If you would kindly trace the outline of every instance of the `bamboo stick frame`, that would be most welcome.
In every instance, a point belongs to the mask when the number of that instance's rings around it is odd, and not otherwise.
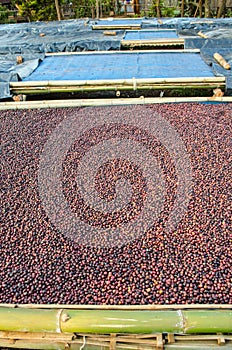
[[[12,110],[21,109],[54,108],[80,107],[93,106],[106,106],[125,105],[151,104],[180,103],[192,102],[196,103],[207,102],[211,102],[232,103],[232,97],[224,97],[226,96],[216,98],[212,97],[171,97],[169,98],[165,97],[161,98],[145,97],[142,96],[138,98],[120,98],[98,99],[86,99],[64,100],[28,101],[16,102],[0,102],[0,110]]]
[[[165,37],[165,33],[176,32],[176,30],[170,29],[153,29],[155,30],[147,29],[141,29],[140,33],[141,32],[145,33],[147,32],[151,32],[151,31],[155,33],[160,32],[164,33],[164,37],[163,38],[145,39],[135,39],[127,40],[129,39],[122,39],[121,42],[121,46],[124,47],[150,46],[154,47],[155,46],[168,46],[170,45],[175,46],[179,46],[183,47],[185,42],[184,38],[171,38]],[[133,32],[134,33],[139,32],[135,30],[127,30],[124,36],[124,38],[125,38],[126,34],[129,33]]]
[[[177,88],[206,89],[225,88],[225,77],[194,77],[180,78],[142,78],[103,80],[92,80],[48,81],[15,82],[10,82],[10,89],[13,94],[40,94],[70,92],[85,92],[107,91],[134,90],[173,89]],[[115,53],[122,55],[129,53],[126,51],[97,51],[99,52],[71,53],[56,53],[46,54],[47,57],[51,56],[66,55],[102,55],[103,53],[106,55],[111,55]],[[192,50],[168,50],[164,52],[181,53],[179,52],[188,53],[199,53],[199,49]],[[163,52],[163,50],[152,50],[148,53],[156,53]],[[135,51],[128,54],[141,53],[140,49]]]
[[[97,80],[92,80],[53,81],[47,81],[13,82],[10,83],[10,89],[12,94],[41,94],[50,93],[73,92],[79,92],[90,91],[94,92],[103,91],[121,91],[128,90],[132,91],[141,90],[151,90],[183,88],[199,89],[218,88],[225,89],[226,81],[225,77],[207,77],[203,78],[195,77],[190,78],[161,78],[139,79],[134,78],[130,79]]]

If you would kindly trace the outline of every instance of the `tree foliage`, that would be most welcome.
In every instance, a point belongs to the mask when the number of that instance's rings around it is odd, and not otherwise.
[[[57,13],[54,0],[16,0],[16,5],[19,10],[21,16],[23,16],[27,17],[29,21],[42,21],[57,20]]]
[[[217,13],[214,13],[211,8],[212,0],[178,0],[178,6],[166,7],[163,0],[154,0],[150,2],[150,5],[145,11],[143,7],[140,12],[140,16],[157,17],[197,17],[195,16],[204,17],[210,17],[214,16],[221,17],[228,16],[226,8],[226,0],[218,0],[218,6]],[[64,18],[85,18],[83,17],[95,18],[99,14],[100,17],[108,16],[113,11],[116,15],[120,13],[120,11],[122,0],[56,0],[59,1],[59,5],[63,10]],[[57,10],[55,4],[55,0],[13,0],[16,4],[21,16],[25,16],[30,21],[42,21],[57,20]],[[141,4],[148,0],[141,0],[140,3]],[[96,4],[98,4],[98,9],[97,11]]]
[[[0,23],[5,23],[8,18],[8,10],[5,6],[0,4]]]

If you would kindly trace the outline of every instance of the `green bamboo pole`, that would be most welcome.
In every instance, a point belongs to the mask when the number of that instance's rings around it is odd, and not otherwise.
[[[0,307],[0,331],[42,332],[53,332],[58,333],[62,332],[71,333],[96,333],[100,334],[113,333],[161,333],[166,332],[184,334],[189,334],[196,333],[200,334],[207,333],[232,333],[232,310],[150,310],[139,311],[117,310],[83,310],[61,309],[50,309],[46,310],[40,309],[31,309]]]
[[[34,310],[30,309],[22,309],[18,308],[14,309],[5,307],[0,307],[0,331],[11,331],[34,332],[60,332],[59,323],[59,318],[60,310],[42,310],[38,309]]]
[[[98,310],[80,311],[70,310],[66,313],[70,318],[65,322],[61,322],[61,327],[63,332],[97,333],[101,334],[110,333],[151,333],[156,332],[160,333],[165,332],[170,332],[181,333],[181,325],[179,321],[179,316],[177,311],[159,311],[155,312],[147,311],[122,311]]]
[[[152,333],[156,332],[185,333],[189,334],[196,333],[226,333],[232,332],[232,311],[217,310],[201,311],[198,310],[194,311],[190,310],[182,311],[179,310],[173,311],[109,311],[93,310],[76,312],[75,310],[69,310],[67,313],[68,316],[66,322],[62,322],[61,325],[62,331],[67,332],[77,332],[104,333]]]
[[[184,322],[184,326],[183,328],[185,333],[189,334],[198,333],[202,333],[202,331],[205,333],[232,333],[232,310],[225,312],[221,310],[206,311],[200,310],[184,310],[182,311]]]

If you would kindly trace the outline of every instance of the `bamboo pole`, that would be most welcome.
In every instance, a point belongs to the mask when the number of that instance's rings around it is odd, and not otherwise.
[[[206,39],[207,38],[209,37],[200,31],[197,33],[198,35],[199,36]]]
[[[141,25],[139,24],[130,24],[132,25],[126,24],[106,24],[102,25],[98,24],[96,25],[92,25],[92,29],[95,30],[113,29],[140,29],[141,27]]]
[[[89,85],[84,87],[82,86],[75,86],[69,85],[71,86],[43,87],[34,87],[16,88],[12,88],[11,91],[12,93],[21,94],[43,94],[47,93],[76,92],[88,92],[111,91],[119,91],[134,90],[132,91],[141,90],[150,90],[177,89],[175,88],[182,89],[187,89],[185,88],[194,89],[200,89],[209,88],[214,89],[218,88],[225,87],[225,84],[216,82],[210,83],[193,83],[167,84],[163,83],[163,84],[154,84],[138,85],[134,86],[127,84],[129,85],[101,85],[103,86]]]
[[[96,333],[100,334],[117,333],[164,333],[192,334],[196,333],[201,334],[207,333],[212,334],[219,333],[232,333],[232,310],[149,310],[85,310],[57,309],[42,310],[38,309],[10,308],[4,307],[0,307],[0,331],[35,332],[72,333]]]
[[[164,46],[172,45],[174,46],[181,45],[183,46],[185,41],[184,40],[183,38],[163,38],[161,39],[157,39],[149,40],[151,39],[132,40],[121,40],[121,46],[133,47],[134,46],[157,46],[161,45]]]
[[[213,56],[214,58],[223,68],[228,70],[232,68],[231,67],[229,63],[223,58],[223,56],[218,53],[215,53]]]
[[[217,81],[212,82],[186,83],[163,83],[151,84],[153,83],[147,84],[138,84],[134,85],[130,84],[120,84],[92,85],[84,85],[52,86],[37,86],[13,87],[11,88],[12,92],[21,93],[36,93],[63,92],[82,91],[80,92],[89,91],[109,91],[116,90],[114,91],[127,90],[136,90],[159,89],[191,88],[216,88],[225,87],[225,84]]]
[[[190,334],[199,333],[232,333],[232,310],[228,311],[218,310],[211,311],[213,310],[206,311],[196,310],[182,310],[183,320],[183,327],[184,333]]]
[[[14,82],[10,82],[10,87],[26,87],[28,86],[33,87],[56,86],[72,86],[79,85],[77,86],[92,85],[120,84],[124,85],[137,83],[135,84],[158,83],[216,83],[214,82],[221,83],[225,83],[225,77],[179,77],[177,78],[141,78],[123,79],[101,80],[75,80],[67,81],[69,80],[49,81],[28,81]]]
[[[142,30],[138,32],[141,33],[148,32],[150,33],[151,31],[155,33],[166,32],[175,32],[176,34],[176,29],[170,28],[172,29],[168,28],[164,28],[160,29],[140,29]],[[126,31],[126,33],[130,32],[129,33],[133,32],[136,33],[139,31],[135,30],[130,30]]]
[[[103,32],[103,35],[108,36],[116,36],[117,35],[116,31],[107,31],[107,30]]]
[[[45,86],[33,87],[29,86],[21,87],[11,87],[11,93],[16,94],[25,94],[23,95],[32,94],[32,95],[39,94],[59,93],[78,92],[89,92],[112,91],[123,91],[150,90],[179,89],[208,89],[225,88],[225,82],[214,81],[212,82],[205,82],[193,83],[189,82],[183,83],[161,83],[159,84],[155,83],[143,84],[139,84],[135,82],[132,84],[119,84],[97,85],[85,85],[53,86]]]
[[[162,89],[189,88],[195,89],[212,88],[225,88],[225,77],[207,77],[203,78],[195,77],[190,78],[161,78],[139,79],[134,78],[130,79],[99,80],[73,81],[42,81],[20,82],[10,82],[10,91],[15,94],[38,94],[67,92],[102,91],[139,90]]]
[[[139,54],[147,53],[151,54],[164,53],[181,53],[185,54],[192,53],[200,53],[200,49],[190,49],[174,50],[170,49],[168,50],[150,50],[146,51],[136,50],[129,52],[131,51],[114,51],[116,50],[108,51],[98,51],[72,52],[65,52],[47,53],[46,52],[45,57],[58,56],[70,56],[68,55],[77,56],[82,56],[89,55],[87,56],[96,55],[115,55],[113,54],[120,55],[126,55],[130,54],[133,55],[138,53]]]
[[[37,310],[27,309],[15,309],[11,308],[1,307],[0,310],[0,331],[11,331],[34,332],[55,332],[59,333],[60,331],[59,317],[60,311],[51,309],[45,310],[35,309]]]
[[[202,89],[205,88],[225,88],[225,77],[207,77],[203,78],[195,77],[191,78],[165,78],[135,79],[137,78],[127,79],[101,80],[71,81],[42,81],[20,82],[10,82],[10,88],[12,93],[20,94],[41,94],[50,93],[73,92],[96,91],[107,91],[134,90],[165,89],[186,88]]]
[[[27,101],[23,102],[0,102],[0,110],[34,109],[40,108],[62,108],[75,107],[98,106],[104,106],[127,105],[155,104],[174,103],[188,103],[192,102],[196,103],[207,102],[212,102],[232,103],[232,97],[217,97],[212,99],[212,97],[165,97],[161,98],[145,97],[142,96],[138,98],[128,98],[94,99],[86,99],[64,100]],[[64,306],[64,307],[68,308],[91,308],[95,309],[99,306],[88,307],[90,306],[82,306],[68,305]],[[124,306],[113,306],[112,308],[106,305],[103,305],[98,307],[104,309],[106,308],[115,309],[124,309]],[[151,305],[146,309],[165,309],[165,307],[161,305]],[[227,308],[223,305],[215,306],[210,304],[209,308]],[[38,307],[45,308],[49,308],[45,304]],[[15,304],[11,305],[6,305],[4,306],[15,307],[17,306]],[[198,306],[192,305],[197,308],[202,308],[202,305]],[[21,305],[19,306],[27,308],[27,305]],[[185,305],[181,306],[180,304],[179,308],[185,308]],[[57,304],[52,306],[57,308]],[[190,304],[188,308],[192,308]],[[175,305],[171,307],[175,309]],[[169,308],[168,304],[166,308]],[[204,308],[207,308],[204,304]],[[31,307],[33,308],[33,304]]]
[[[103,334],[106,333],[139,333],[170,332],[181,333],[181,325],[179,321],[179,315],[177,311],[141,311],[99,310],[78,310],[80,311],[70,310],[67,313],[70,318],[65,322],[61,322],[61,329],[65,332],[86,332]]]
[[[101,23],[103,20],[103,22],[107,21],[111,22],[116,20],[116,21],[118,20],[113,18],[113,17],[109,17],[104,19],[99,19],[98,23]],[[140,20],[142,21],[144,18],[145,17],[135,17],[137,18],[133,20],[134,19],[130,18],[130,21],[134,21],[135,20],[135,21]],[[122,17],[121,19],[120,17],[120,22],[123,21],[128,21],[128,17]]]

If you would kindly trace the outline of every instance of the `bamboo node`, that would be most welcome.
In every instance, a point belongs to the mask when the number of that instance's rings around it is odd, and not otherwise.
[[[70,317],[67,313],[63,313],[61,316],[61,322],[65,323],[66,322],[70,319]]]

